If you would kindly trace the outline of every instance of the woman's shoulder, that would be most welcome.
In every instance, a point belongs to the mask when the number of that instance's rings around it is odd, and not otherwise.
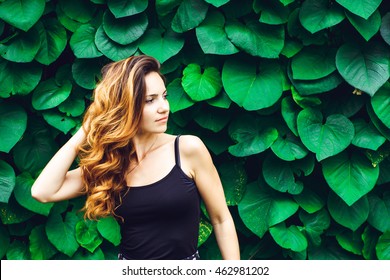
[[[198,152],[203,152],[207,151],[207,149],[205,145],[201,139],[197,136],[193,135],[180,135],[179,141],[180,145],[180,151],[184,154],[189,156],[192,155],[200,153]]]

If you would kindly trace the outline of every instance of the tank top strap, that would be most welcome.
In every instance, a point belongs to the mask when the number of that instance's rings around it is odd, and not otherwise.
[[[180,159],[179,142],[179,137],[182,135],[178,135],[175,140],[174,146],[175,154],[175,161],[176,165],[180,167],[181,165]]]

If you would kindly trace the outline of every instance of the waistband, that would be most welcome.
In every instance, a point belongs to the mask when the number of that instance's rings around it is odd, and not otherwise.
[[[190,256],[187,257],[182,259],[183,260],[200,260],[200,256],[198,251],[195,252],[195,253]],[[121,253],[119,253],[118,256],[118,260],[130,260],[128,259]]]

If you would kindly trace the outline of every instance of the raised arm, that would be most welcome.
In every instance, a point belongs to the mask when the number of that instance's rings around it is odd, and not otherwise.
[[[213,163],[210,155],[207,149],[203,143],[198,137],[192,136],[182,136],[180,139],[180,149],[183,154],[185,161],[182,161],[182,168],[187,169],[195,181],[201,196],[204,201],[212,223],[219,248],[221,252],[223,259],[240,260],[239,244],[233,220],[226,203],[223,187],[216,169]]]
[[[32,197],[41,202],[52,202],[70,199],[82,195],[83,186],[80,168],[69,171],[70,167],[77,156],[77,148],[85,138],[85,132],[83,128],[80,128],[60,149],[53,157],[45,167],[40,174],[33,185],[31,191]]]

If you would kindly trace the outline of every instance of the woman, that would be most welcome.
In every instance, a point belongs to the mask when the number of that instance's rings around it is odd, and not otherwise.
[[[70,199],[83,194],[87,195],[84,210],[86,219],[96,219],[110,215],[117,217],[121,226],[122,241],[120,247],[120,259],[198,259],[197,246],[200,210],[200,197],[204,201],[212,223],[223,259],[239,259],[239,246],[232,218],[226,204],[222,186],[217,171],[205,146],[198,137],[187,135],[180,137],[166,134],[169,109],[165,84],[158,61],[148,56],[136,56],[109,64],[103,68],[103,78],[94,91],[94,101],[85,114],[82,128],[60,149],[43,170],[32,187],[32,196],[42,202],[52,202]],[[69,170],[77,155],[80,159],[79,168],[69,171]]]

